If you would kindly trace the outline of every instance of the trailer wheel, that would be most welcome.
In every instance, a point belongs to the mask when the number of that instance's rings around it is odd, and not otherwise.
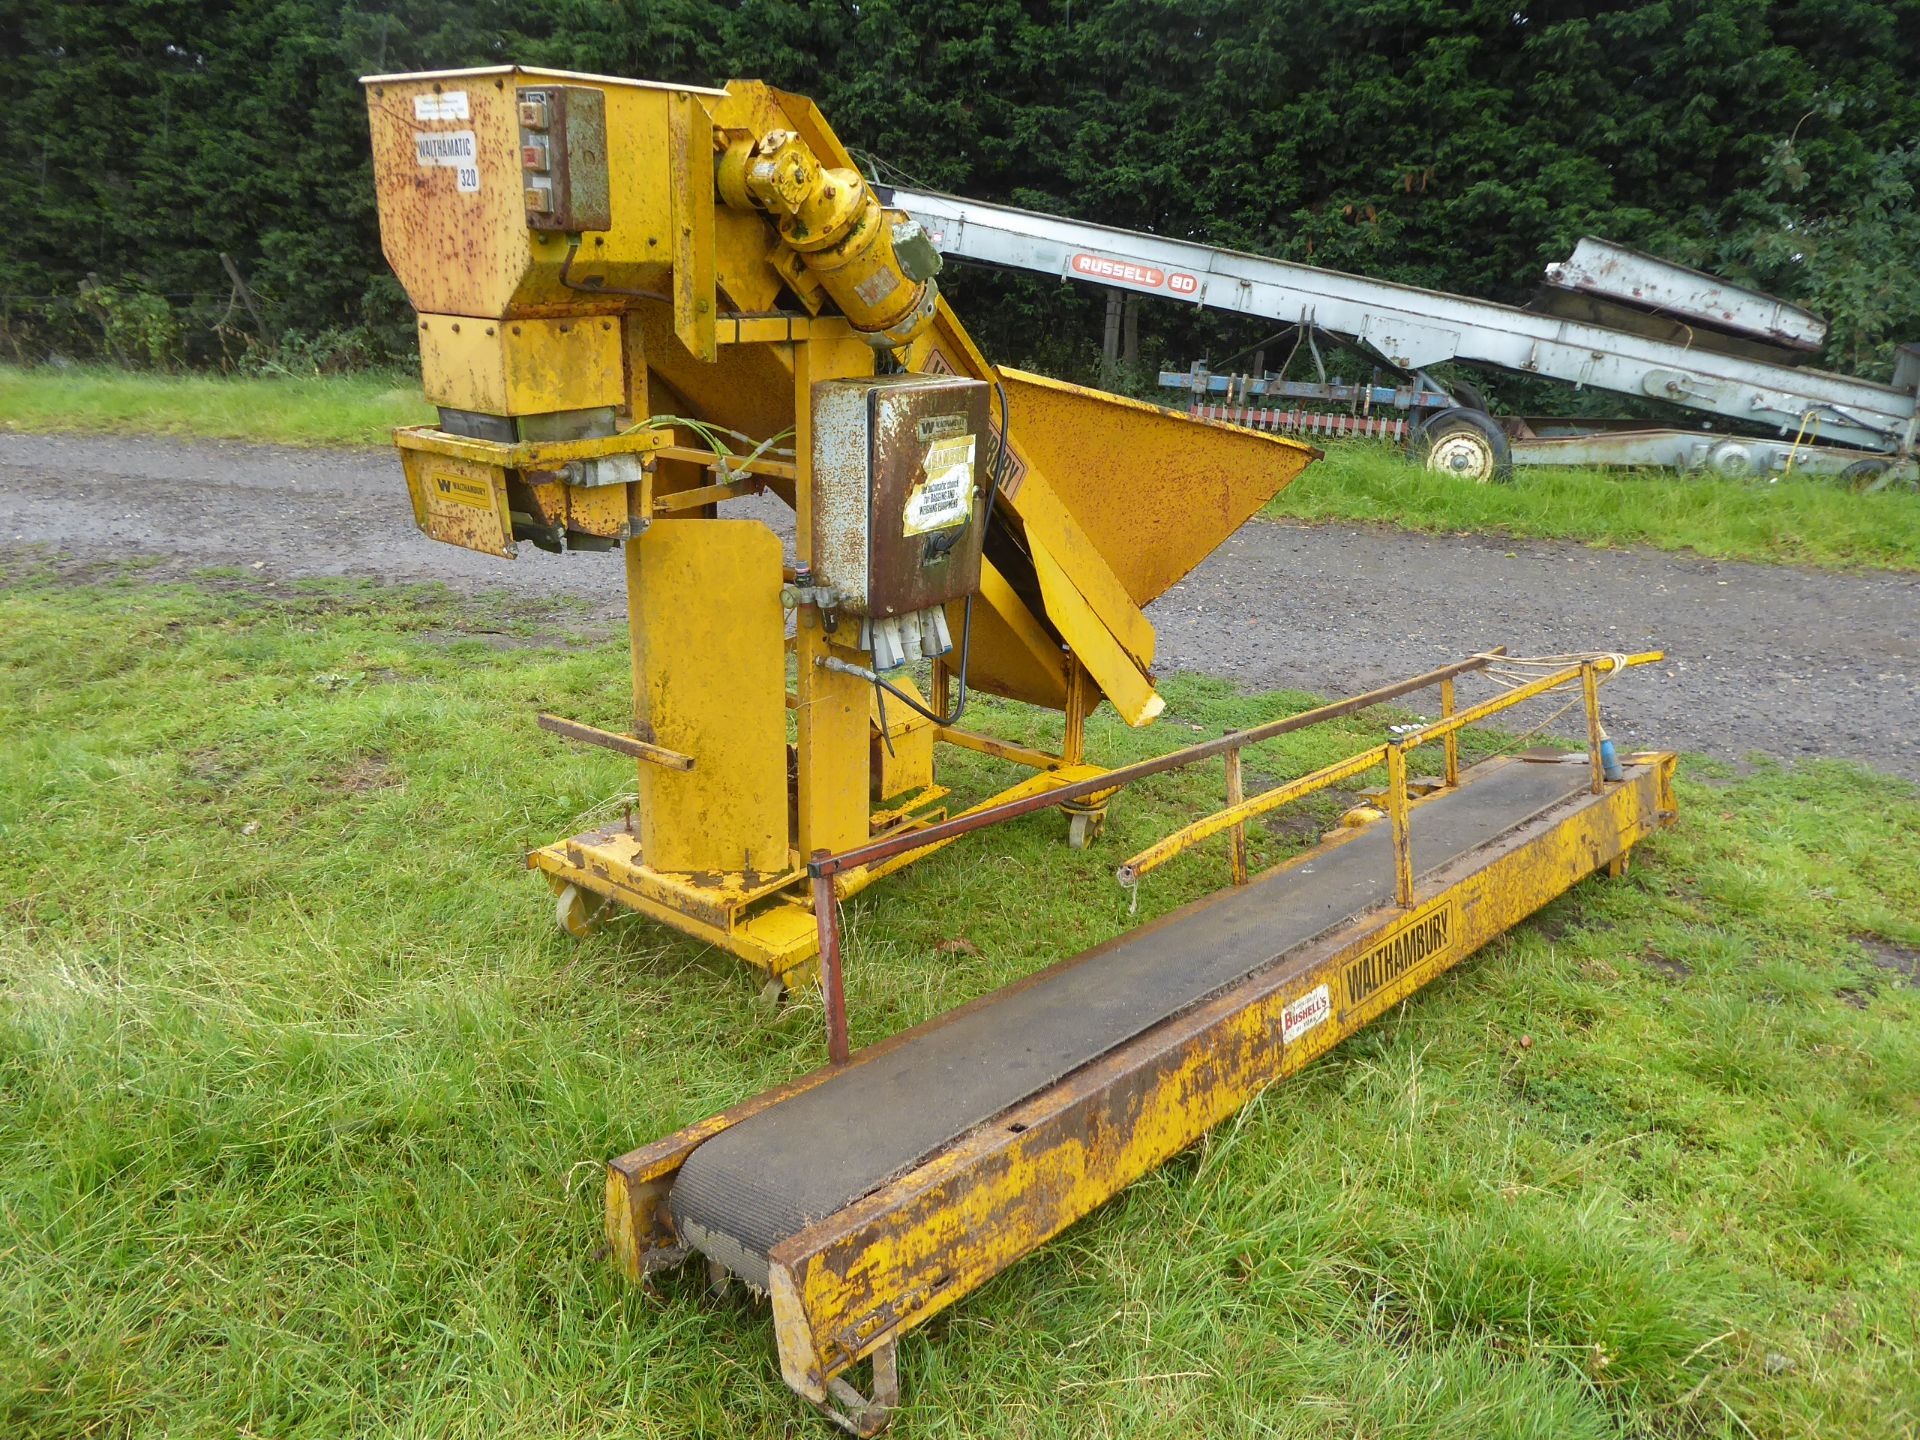
[[[1840,472],[1839,483],[1857,494],[1886,489],[1911,489],[1920,488],[1920,480],[1911,468],[1889,475],[1892,465],[1888,460],[1867,459],[1853,463]]]
[[[1428,470],[1482,483],[1506,483],[1512,476],[1510,444],[1497,423],[1484,413],[1462,407],[1442,411],[1426,422],[1413,439],[1413,456]]]

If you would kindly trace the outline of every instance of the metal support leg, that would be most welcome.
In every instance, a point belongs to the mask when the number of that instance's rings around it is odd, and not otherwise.
[[[861,1395],[843,1376],[827,1380],[829,1402],[820,1408],[836,1426],[864,1440],[877,1435],[886,1428],[899,1401],[896,1343],[890,1339],[872,1353],[873,1391],[871,1397]]]
[[[1581,680],[1588,727],[1588,744],[1591,767],[1591,792],[1598,794],[1604,787],[1603,736],[1599,713],[1597,693],[1598,680],[1596,666],[1590,661],[1581,666]]]
[[[933,661],[930,684],[931,707],[939,714],[949,714],[952,701],[951,673],[945,656],[937,656]]]
[[[842,971],[839,922],[833,877],[821,874],[811,881],[819,942],[819,962],[826,1017],[829,1060],[836,1065],[846,1063],[850,1055]],[[816,850],[813,859],[820,859],[829,855],[827,850]]]
[[[1086,718],[1098,700],[1097,693],[1092,691],[1091,678],[1084,666],[1073,660],[1069,670],[1061,756],[1065,764],[1072,766],[1082,764],[1084,759],[1084,728]]]
[[[1232,883],[1237,886],[1246,885],[1248,878],[1248,861],[1246,827],[1242,822],[1234,825],[1230,831],[1230,862]],[[1226,752],[1226,798],[1229,807],[1237,806],[1244,800],[1242,752],[1238,746]]]
[[[1405,751],[1399,744],[1387,746],[1386,756],[1388,770],[1387,801],[1392,830],[1396,901],[1403,908],[1411,908],[1414,902],[1414,891],[1410,839],[1410,824]]]
[[[1447,733],[1444,742],[1444,782],[1449,787],[1456,787],[1459,782],[1458,730]],[[1451,677],[1441,681],[1440,688],[1442,719],[1451,718],[1456,708],[1455,682]]]

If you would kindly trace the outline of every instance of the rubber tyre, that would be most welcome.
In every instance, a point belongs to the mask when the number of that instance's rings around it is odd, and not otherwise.
[[[1427,470],[1481,483],[1506,483],[1512,479],[1511,449],[1506,435],[1491,418],[1482,412],[1461,407],[1440,412],[1427,422],[1411,440],[1412,457]]]
[[[1838,480],[1842,486],[1856,493],[1865,493],[1890,470],[1890,462],[1877,459],[1865,459],[1854,463],[1841,471]],[[1901,490],[1911,490],[1916,488],[1916,482],[1910,473],[1892,480],[1883,488]]]

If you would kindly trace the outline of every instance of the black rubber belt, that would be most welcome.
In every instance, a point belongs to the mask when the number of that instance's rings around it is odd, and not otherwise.
[[[1078,962],[727,1129],[691,1154],[670,1194],[669,1207],[683,1239],[753,1284],[766,1285],[768,1253],[776,1244],[911,1169],[953,1140],[1151,1026],[1276,962],[1315,936],[1393,898],[1390,827],[1379,821],[1321,858],[1201,900],[1086,952]],[[1414,810],[1411,831],[1416,874],[1436,869],[1587,787],[1590,773],[1582,755],[1578,764],[1510,762]]]

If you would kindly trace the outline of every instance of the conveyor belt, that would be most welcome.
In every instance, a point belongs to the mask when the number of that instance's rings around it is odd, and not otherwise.
[[[672,1190],[668,1204],[682,1239],[756,1285],[766,1284],[768,1253],[775,1245],[924,1160],[952,1140],[1162,1020],[1263,969],[1327,930],[1393,899],[1390,828],[1380,821],[1315,859],[1196,902],[1084,953],[1077,961],[731,1127],[693,1151]],[[1481,766],[1470,783],[1415,807],[1410,824],[1416,875],[1431,872],[1586,788],[1590,774],[1582,756],[1579,764],[1507,762]]]

